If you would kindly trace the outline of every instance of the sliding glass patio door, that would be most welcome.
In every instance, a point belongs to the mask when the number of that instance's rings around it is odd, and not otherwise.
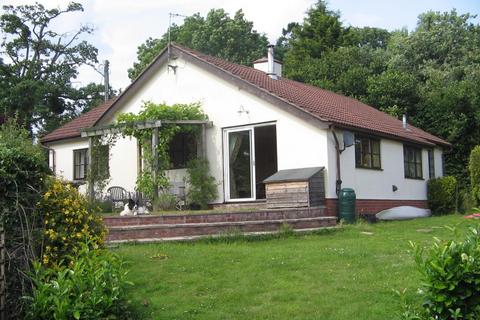
[[[231,129],[225,131],[225,140],[226,152],[225,156],[226,196],[226,201],[249,201],[255,199],[254,153],[253,138],[253,128],[243,128],[241,129]]]

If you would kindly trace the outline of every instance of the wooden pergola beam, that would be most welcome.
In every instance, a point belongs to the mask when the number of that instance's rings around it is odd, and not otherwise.
[[[156,182],[158,174],[159,162],[158,155],[156,151],[158,147],[159,133],[159,128],[165,124],[190,125],[201,125],[201,138],[199,154],[203,159],[206,159],[206,129],[213,126],[212,121],[202,120],[148,120],[144,121],[139,121],[132,124],[117,124],[93,127],[81,130],[81,137],[89,139],[89,145],[88,162],[90,167],[92,165],[94,160],[91,155],[93,146],[93,137],[119,133],[127,126],[132,126],[137,129],[153,129],[152,136],[151,146],[154,157],[152,167],[152,174],[154,182],[154,199],[158,198],[158,186]],[[88,192],[91,201],[94,197],[94,181],[90,179],[88,186]]]
[[[148,120],[144,121],[133,122],[133,128],[140,129],[158,128],[165,124],[191,125],[201,125],[209,127],[213,125],[211,121],[203,120]],[[99,126],[83,129],[81,131],[81,137],[86,137],[99,136],[103,135],[120,133],[121,129],[131,125],[131,124],[115,124],[111,125]]]

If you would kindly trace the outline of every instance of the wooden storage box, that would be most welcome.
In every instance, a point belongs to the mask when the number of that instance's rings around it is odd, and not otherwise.
[[[306,168],[283,170],[279,171],[265,180],[267,208],[285,208],[308,207],[314,207],[326,204],[325,203],[324,170],[324,167],[315,167],[311,168]]]

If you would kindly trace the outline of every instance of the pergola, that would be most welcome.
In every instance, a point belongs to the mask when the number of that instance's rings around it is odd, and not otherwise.
[[[159,166],[159,162],[157,150],[159,138],[159,128],[166,124],[187,125],[196,125],[201,126],[201,135],[198,153],[202,158],[206,159],[206,129],[213,125],[211,121],[205,120],[147,120],[126,124],[116,124],[93,127],[81,130],[81,137],[89,138],[89,151],[92,150],[94,137],[120,133],[123,128],[132,126],[137,129],[152,129],[151,145],[153,157],[152,170],[154,185],[154,197],[158,197],[158,185],[156,184]],[[88,186],[88,193],[91,200],[93,200],[94,192],[94,181],[89,181]],[[88,162],[90,166],[93,164],[92,153],[91,151],[88,154]]]

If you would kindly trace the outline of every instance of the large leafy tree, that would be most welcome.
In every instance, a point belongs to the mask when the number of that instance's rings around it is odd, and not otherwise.
[[[186,18],[182,25],[174,25],[171,27],[170,34],[171,41],[203,53],[219,57],[238,64],[250,65],[255,60],[261,57],[265,54],[268,41],[265,35],[257,32],[253,28],[253,23],[245,19],[242,10],[237,11],[232,19],[223,9],[212,9],[204,18],[198,13]],[[137,56],[137,60],[128,72],[130,79],[135,79],[143,70],[158,54],[168,44],[168,31],[159,39],[154,39],[150,38],[144,43],[138,47]]]
[[[284,56],[284,73],[286,77],[348,95],[366,101],[368,78],[384,71],[386,67],[386,54],[384,49],[387,44],[391,33],[382,29],[368,27],[362,28],[344,27],[341,22],[340,13],[329,9],[325,1],[320,0],[309,9],[302,24],[291,23],[283,30],[282,35],[277,43],[280,47],[280,51]]]
[[[468,182],[466,165],[470,151],[480,140],[480,25],[473,22],[474,15],[466,14],[459,14],[454,10],[445,13],[429,12],[420,15],[417,29],[409,35],[395,53],[403,57],[392,63],[392,68],[404,70],[416,76],[419,82],[418,91],[419,100],[412,115],[412,120],[419,126],[433,133],[445,138],[453,144],[453,148],[447,159],[447,171],[461,178],[461,182]]]
[[[4,13],[0,15],[1,46],[0,51],[0,112],[10,116],[15,114],[26,126],[31,132],[38,131],[48,131],[58,126],[61,122],[69,119],[99,100],[103,87],[99,85],[91,84],[83,88],[75,88],[71,82],[78,76],[78,68],[83,65],[92,65],[97,63],[97,49],[85,41],[81,39],[83,35],[91,33],[93,29],[87,26],[82,26],[74,32],[58,32],[51,25],[62,15],[83,10],[81,4],[72,2],[63,9],[48,9],[38,3],[33,5],[11,6],[3,6]]]

